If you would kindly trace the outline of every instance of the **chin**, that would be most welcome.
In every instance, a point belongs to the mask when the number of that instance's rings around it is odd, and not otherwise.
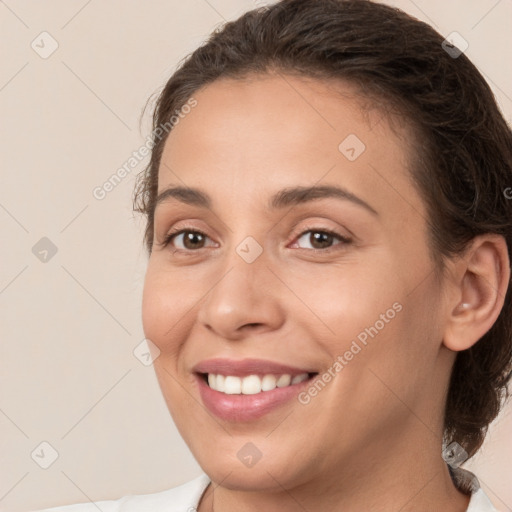
[[[265,491],[278,490],[283,488],[292,488],[305,482],[311,477],[311,465],[304,462],[302,472],[297,455],[297,450],[289,450],[290,454],[282,453],[276,454],[278,450],[267,442],[267,448],[262,447],[259,459],[254,445],[249,441],[238,442],[237,438],[230,438],[231,442],[229,448],[224,450],[219,446],[205,458],[205,451],[201,452],[203,456],[195,457],[202,469],[212,481],[232,490],[256,491]],[[235,449],[231,448],[234,444],[238,445]],[[239,443],[243,448],[238,448]],[[255,439],[255,444],[259,443]]]

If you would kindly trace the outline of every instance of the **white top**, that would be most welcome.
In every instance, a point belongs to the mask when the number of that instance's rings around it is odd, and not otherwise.
[[[198,477],[178,487],[152,494],[138,495],[129,495],[117,500],[101,501],[63,506],[41,510],[35,512],[98,512],[99,509],[103,512],[196,512],[201,497],[210,482],[209,478],[205,473]],[[467,512],[498,512],[494,507],[481,487],[476,477],[469,471],[458,468],[450,471],[457,486],[464,486],[471,491],[471,497]]]

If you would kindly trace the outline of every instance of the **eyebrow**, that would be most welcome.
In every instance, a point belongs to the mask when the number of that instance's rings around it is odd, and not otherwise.
[[[290,187],[280,190],[271,197],[268,203],[268,209],[281,209],[289,206],[293,206],[319,199],[328,198],[335,198],[349,201],[365,209],[378,217],[378,212],[363,200],[349,191],[341,187],[330,185],[322,186],[304,186]],[[211,197],[207,194],[199,189],[193,187],[179,186],[170,186],[159,193],[156,199],[155,207],[162,203],[174,200],[190,205],[210,209],[212,204]]]

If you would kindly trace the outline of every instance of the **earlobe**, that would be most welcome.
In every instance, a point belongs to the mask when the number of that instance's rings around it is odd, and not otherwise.
[[[458,278],[453,285],[457,288],[453,295],[457,300],[449,306],[450,310],[443,338],[444,345],[451,350],[459,351],[468,349],[490,330],[501,312],[510,278],[510,265],[508,252],[505,240],[501,235],[487,234],[475,238],[468,249],[456,264],[456,271]]]

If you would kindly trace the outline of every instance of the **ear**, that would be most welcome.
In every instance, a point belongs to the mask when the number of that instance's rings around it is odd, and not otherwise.
[[[458,351],[468,349],[478,341],[493,325],[501,312],[510,280],[510,262],[506,242],[502,235],[486,234],[475,237],[461,258],[455,263],[454,271],[455,280],[449,285],[454,287],[453,293],[448,294],[453,298],[448,304],[449,310],[443,338],[444,345],[451,350]]]

